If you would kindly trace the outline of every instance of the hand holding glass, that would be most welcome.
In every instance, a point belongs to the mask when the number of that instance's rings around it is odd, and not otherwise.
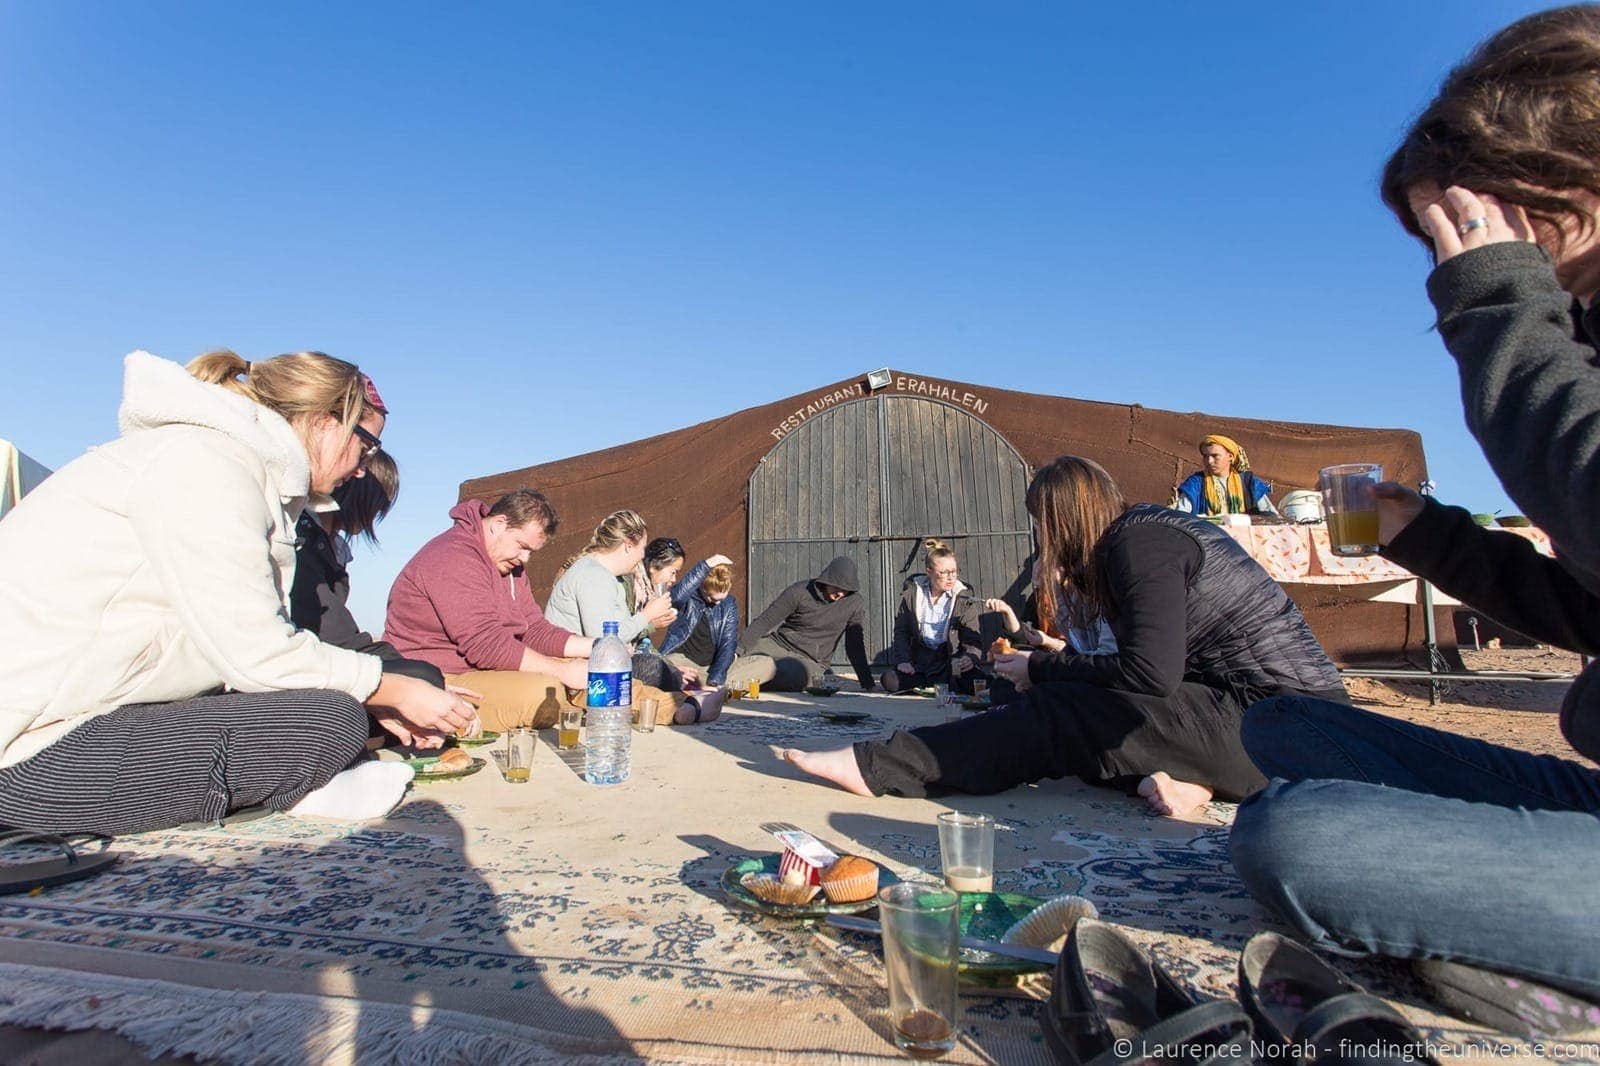
[[[1383,479],[1382,467],[1376,464],[1354,463],[1325,467],[1319,473],[1319,482],[1322,493],[1331,551],[1340,556],[1357,556],[1375,554],[1379,549],[1379,527],[1377,501],[1374,490]]]

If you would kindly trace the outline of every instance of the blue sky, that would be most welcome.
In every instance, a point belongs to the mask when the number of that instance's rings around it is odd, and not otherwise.
[[[403,467],[402,502],[355,568],[357,618],[377,631],[392,574],[444,522],[460,480],[649,436],[882,365],[998,387],[1235,415],[1417,429],[1443,497],[1482,510],[1511,507],[1463,426],[1453,366],[1430,327],[1425,257],[1378,204],[1375,175],[1406,122],[1470,45],[1535,6],[1502,2],[1176,5],[595,3],[550,5],[0,3],[0,433],[52,468],[114,434],[122,354],[139,346],[180,361],[218,345],[255,357],[313,347],[355,360],[374,375],[394,412],[384,439]]]

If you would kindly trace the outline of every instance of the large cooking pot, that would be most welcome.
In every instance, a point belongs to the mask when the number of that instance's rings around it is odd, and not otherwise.
[[[1320,492],[1313,490],[1296,490],[1285,494],[1280,501],[1279,510],[1283,517],[1291,522],[1304,523],[1313,523],[1322,521],[1324,517],[1323,504]]]

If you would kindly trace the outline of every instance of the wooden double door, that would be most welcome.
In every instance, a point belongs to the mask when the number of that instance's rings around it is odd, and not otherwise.
[[[752,619],[792,582],[816,576],[831,559],[844,554],[856,562],[868,611],[867,649],[878,663],[888,646],[905,579],[922,571],[922,541],[931,535],[947,542],[956,551],[963,581],[981,597],[1004,596],[1019,602],[1027,587],[1032,538],[1024,501],[1030,470],[1011,444],[969,411],[933,400],[888,394],[843,403],[813,417],[784,437],[760,462],[749,481],[749,567],[746,609]],[[842,642],[836,652],[836,665],[845,662]]]

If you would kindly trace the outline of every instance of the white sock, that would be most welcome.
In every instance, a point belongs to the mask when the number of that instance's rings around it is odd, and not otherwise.
[[[401,762],[368,760],[338,773],[327,784],[309,793],[286,813],[293,816],[324,818],[348,821],[362,821],[382,818],[398,804],[414,774],[413,768]]]

